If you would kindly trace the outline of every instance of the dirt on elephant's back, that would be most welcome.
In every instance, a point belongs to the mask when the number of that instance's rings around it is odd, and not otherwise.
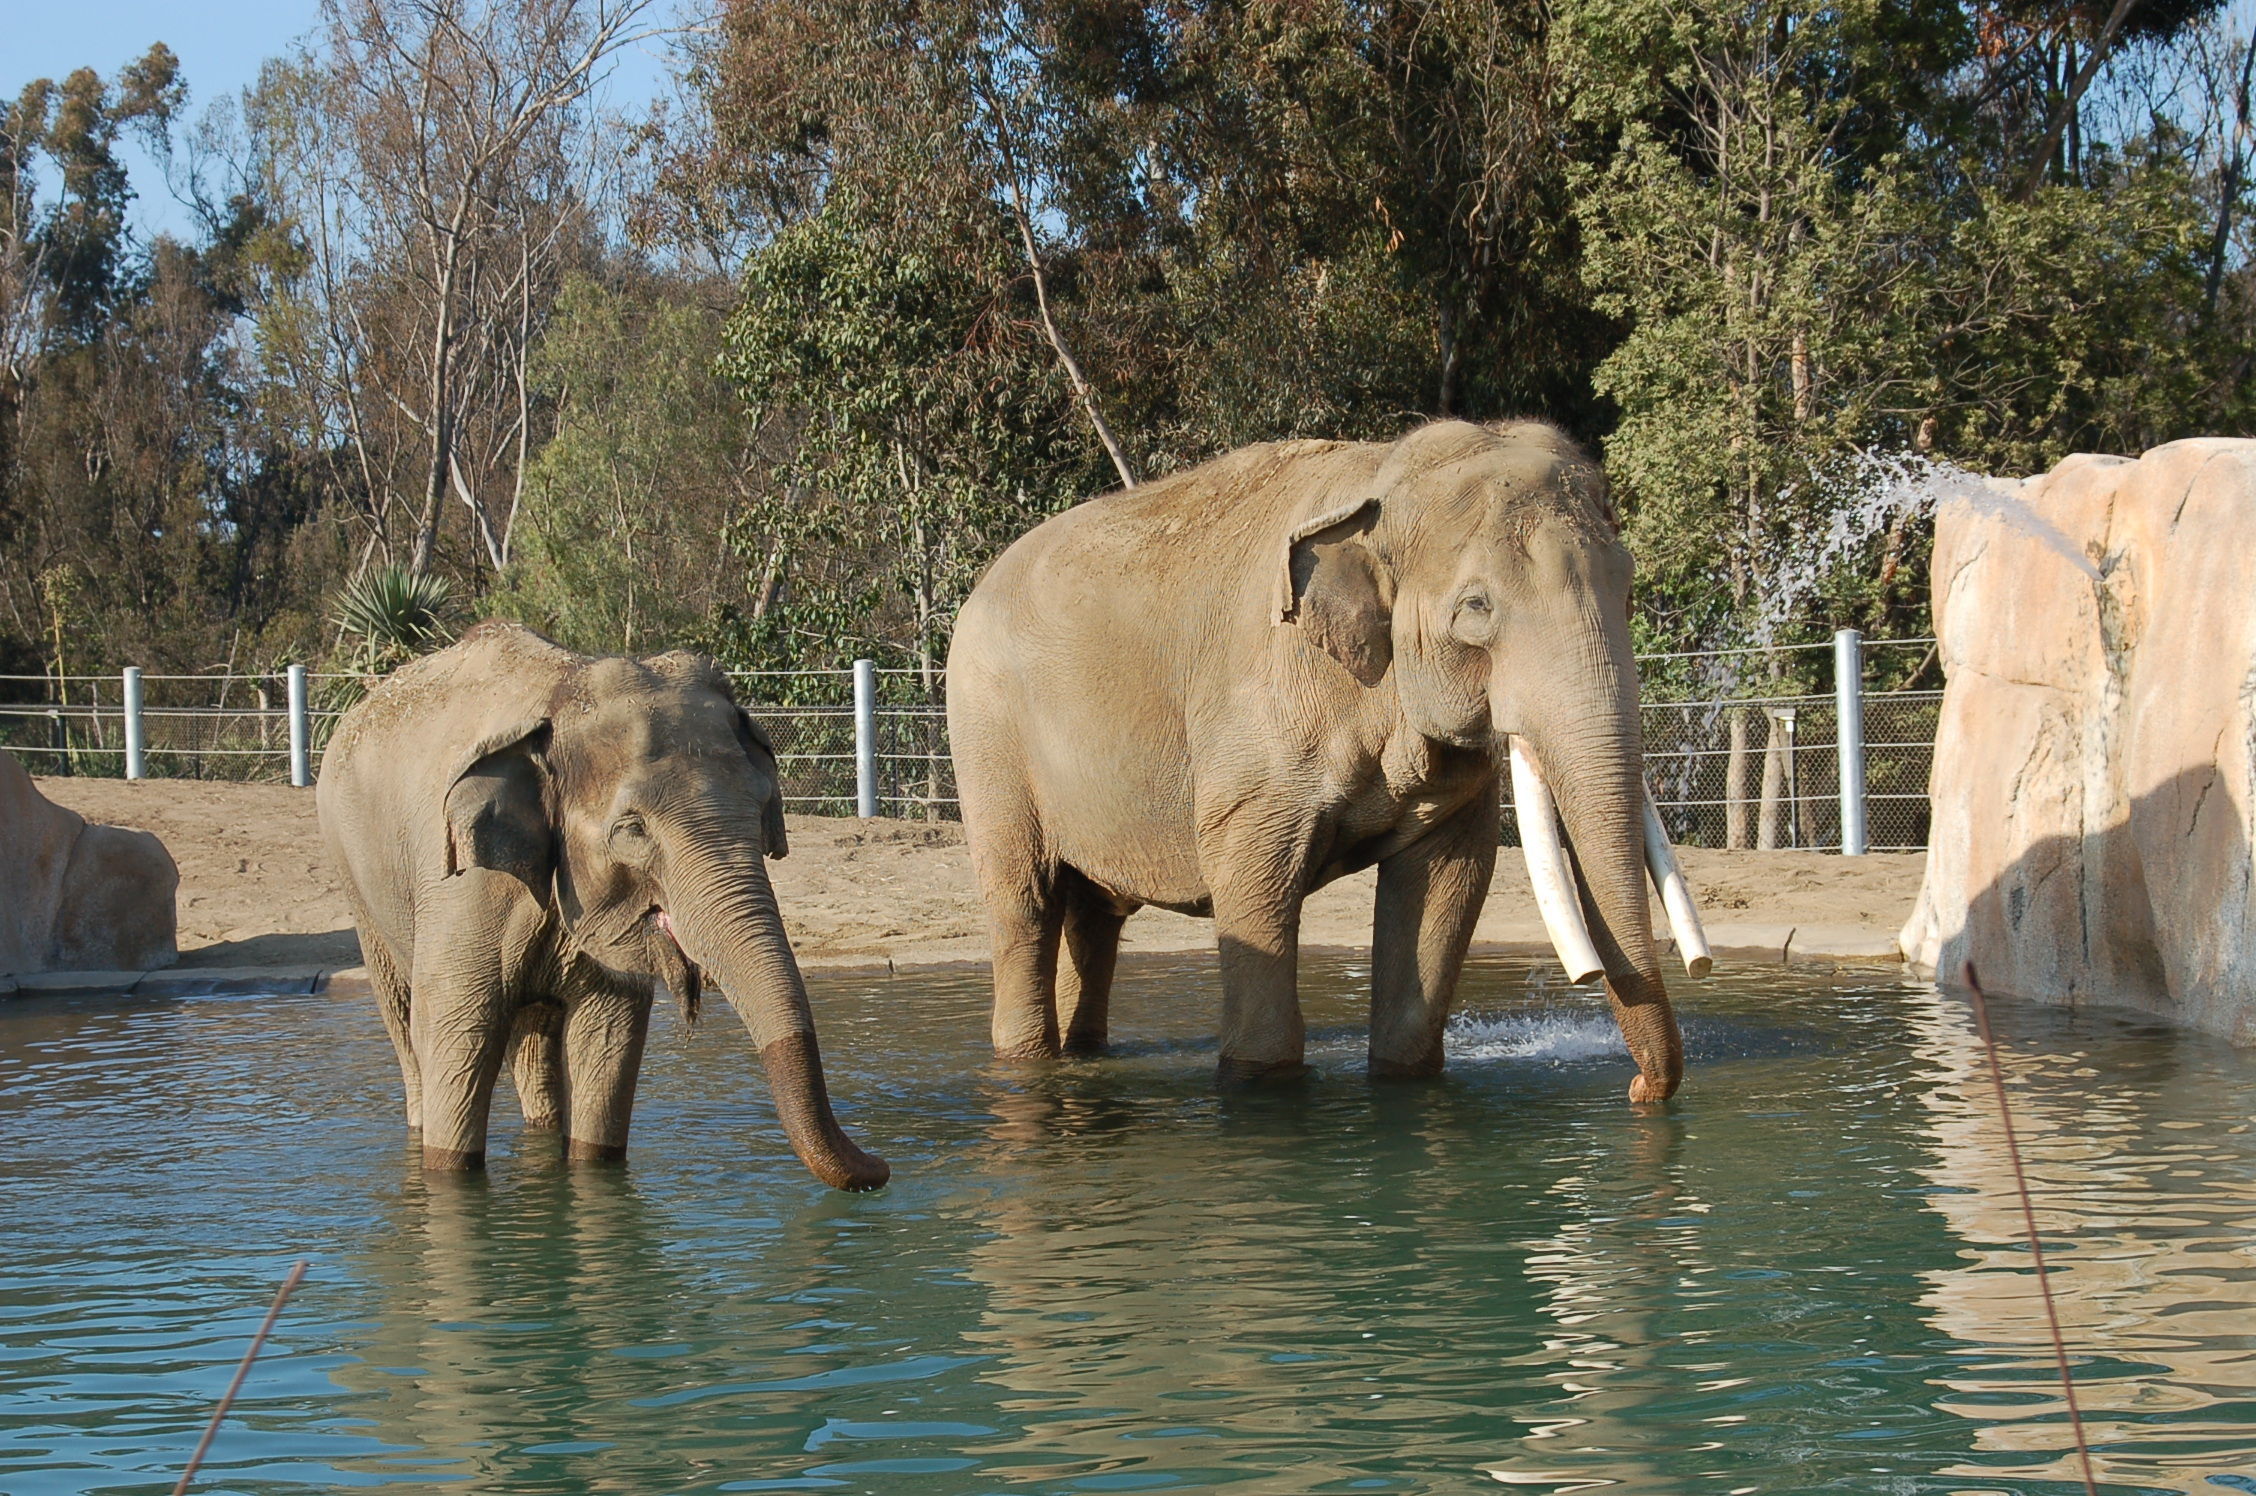
[[[91,820],[151,830],[163,840],[181,869],[179,942],[184,966],[356,965],[359,955],[339,881],[321,845],[312,792],[275,784],[41,777],[40,791]],[[945,823],[790,816],[790,856],[769,866],[795,947],[807,965],[890,961],[897,965],[986,960],[984,921],[959,827]],[[1684,862],[1711,925],[1852,927],[1891,937],[1910,911],[1924,861],[1917,853],[1853,858],[1806,852],[1726,852],[1684,848]],[[1374,873],[1366,872],[1318,893],[1307,908],[1302,937],[1311,948],[1367,945]],[[1503,849],[1478,939],[1504,941],[1523,938],[1536,917],[1517,851]],[[1140,951],[1204,950],[1212,939],[1207,921],[1147,910],[1129,922],[1125,946]]]

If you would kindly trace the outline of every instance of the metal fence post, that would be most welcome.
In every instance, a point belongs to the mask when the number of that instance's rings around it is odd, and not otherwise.
[[[876,702],[876,666],[872,659],[857,659],[853,665],[853,692],[857,815],[866,819],[879,814],[878,792]]]
[[[295,787],[309,787],[312,782],[310,762],[310,722],[306,668],[299,663],[287,667],[286,677],[289,724],[290,782]]]
[[[1868,837],[1863,690],[1862,635],[1857,629],[1839,629],[1834,637],[1840,800],[1841,850],[1843,856],[1864,856],[1868,849]]]
[[[140,780],[146,777],[146,759],[143,708],[144,703],[142,673],[141,667],[125,667],[123,671],[123,720],[125,744],[125,775],[128,780]]]

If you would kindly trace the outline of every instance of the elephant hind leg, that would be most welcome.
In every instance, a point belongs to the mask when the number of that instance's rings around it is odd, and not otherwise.
[[[1109,1005],[1122,930],[1128,913],[1114,898],[1069,867],[1061,870],[1064,958],[1057,966],[1057,1005],[1063,1052],[1088,1056],[1103,1053],[1109,1042]]]
[[[537,1001],[520,1008],[515,1018],[510,1043],[510,1059],[513,1081],[526,1128],[529,1132],[553,1132],[561,1128],[566,1097],[563,1055],[564,1014],[561,1005],[552,1001]]]
[[[991,1026],[993,1043],[997,1056],[1008,1059],[1037,1059],[1057,1056],[1060,1046],[1056,999],[1058,958],[1064,907],[1052,888],[1028,888],[988,892],[988,920],[992,945],[995,995]]]
[[[1004,1059],[1052,1058],[1060,1052],[1056,999],[1059,946],[1065,910],[1057,868],[1041,849],[1039,829],[1020,806],[999,825],[968,822],[973,859],[983,895],[992,948],[994,993],[991,1029],[995,1054]]]
[[[401,1072],[407,1124],[411,1133],[422,1131],[421,1075],[411,1037],[412,997],[410,983],[391,953],[377,940],[363,936],[363,956],[380,1013],[393,1046]]]

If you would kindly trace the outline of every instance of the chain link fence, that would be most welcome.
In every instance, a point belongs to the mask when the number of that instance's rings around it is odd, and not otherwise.
[[[1831,645],[1651,658],[1694,667],[1667,672],[1675,680],[1691,675],[1704,686],[1679,699],[1655,699],[1650,687],[1641,712],[1648,782],[1671,836],[1678,844],[1712,847],[1839,849],[1842,844],[1840,696]],[[1917,851],[1926,847],[1929,823],[1928,785],[1942,692],[1919,685],[1933,663],[1931,639],[1863,644],[1864,677],[1857,695],[1862,714],[1868,850]],[[1898,687],[1874,689],[1874,678],[1900,680]]]
[[[1832,645],[1640,657],[1647,684],[1642,716],[1648,782],[1673,839],[1691,846],[1839,849],[1843,841],[1838,687]],[[854,815],[867,796],[884,816],[955,820],[957,795],[938,683],[914,671],[864,669],[868,744],[857,733],[856,671],[732,672],[736,690],[776,748],[787,808],[798,814]],[[140,676],[143,773],[151,777],[289,781],[289,722],[284,674],[264,675]],[[1942,692],[1924,685],[1933,664],[1932,640],[1864,644],[1858,694],[1863,723],[1867,845],[1874,851],[1922,849],[1929,829],[1928,779]],[[127,772],[126,691],[121,677],[0,677],[0,741],[34,773],[121,776]],[[310,674],[304,728],[314,765],[337,717],[374,682],[357,674]]]
[[[11,750],[31,773],[123,778],[127,772],[129,715],[137,718],[146,777],[282,782],[290,779],[290,720],[286,674],[138,675],[141,698],[138,713],[129,713],[124,676],[0,676],[0,748]],[[305,721],[316,760],[337,719],[376,679],[352,674],[308,674],[311,690]]]
[[[786,807],[794,813],[854,816],[861,791],[852,670],[791,672],[730,672],[739,699],[767,733],[776,751]],[[949,757],[944,706],[931,704],[940,682],[926,680],[921,671],[872,669],[871,713],[875,802],[880,814],[913,819],[957,819],[953,763]]]

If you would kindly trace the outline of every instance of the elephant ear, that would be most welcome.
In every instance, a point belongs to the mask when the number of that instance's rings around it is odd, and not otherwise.
[[[549,740],[550,722],[544,717],[510,725],[480,740],[458,761],[443,802],[447,829],[446,875],[453,876],[473,866],[515,875],[537,895],[545,897],[554,871],[555,834],[547,804],[547,772],[540,755]]]
[[[1392,585],[1386,569],[1364,540],[1376,516],[1379,500],[1369,497],[1329,511],[1297,525],[1286,538],[1275,621],[1280,625],[1295,624],[1366,687],[1375,686],[1387,674],[1392,658],[1391,619]]]
[[[777,756],[766,731],[739,706],[736,713],[739,741],[756,767],[766,775],[773,791],[763,806],[762,819],[765,855],[773,859],[782,859],[788,855],[788,841],[783,802],[783,788]]]

